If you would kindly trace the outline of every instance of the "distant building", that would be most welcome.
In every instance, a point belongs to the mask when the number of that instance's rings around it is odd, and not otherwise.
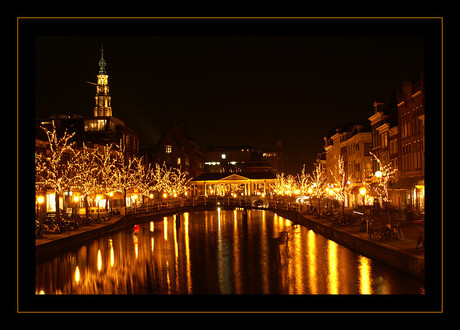
[[[218,173],[214,172],[208,173],[203,173],[197,177],[191,180],[191,192],[193,196],[222,196],[230,198],[238,198],[244,196],[258,196],[262,198],[266,197],[267,199],[271,191],[271,186],[274,184],[276,176],[273,172],[263,171],[265,172],[245,171],[247,172],[229,173]]]
[[[282,146],[282,141],[278,140],[277,142],[276,140],[276,148],[270,149],[262,149],[261,154],[262,160],[266,161],[273,170],[275,174],[284,172],[284,154]]]
[[[205,172],[220,173],[254,172],[266,172],[281,173],[284,169],[284,165],[283,154],[281,145],[281,141],[277,141],[277,147],[272,149],[259,150],[254,146],[249,145],[231,146],[208,146],[206,153],[205,166]]]
[[[146,158],[146,161],[150,163],[157,163],[161,165],[165,163],[167,167],[180,168],[188,173],[188,177],[196,177],[204,171],[205,156],[198,145],[194,141],[184,126],[182,129],[178,125],[174,119],[171,124],[162,136],[155,147],[150,147],[143,148],[142,153]]]

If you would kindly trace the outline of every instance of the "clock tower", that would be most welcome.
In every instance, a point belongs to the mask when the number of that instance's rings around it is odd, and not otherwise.
[[[103,56],[103,45],[101,48],[101,58],[98,63],[100,68],[99,73],[97,76],[96,94],[95,99],[96,104],[94,110],[94,117],[103,117],[112,116],[111,101],[111,97],[109,93],[108,79],[108,75],[106,73],[105,69],[106,63]]]

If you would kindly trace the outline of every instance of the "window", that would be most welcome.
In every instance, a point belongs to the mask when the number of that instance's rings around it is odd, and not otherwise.
[[[172,153],[172,146],[170,145],[166,145],[165,151],[167,152],[165,153]]]
[[[221,158],[224,159],[226,159],[226,154],[221,154]]]
[[[179,156],[177,159],[177,165],[181,165],[181,159]]]
[[[105,130],[106,122],[107,122],[106,119],[97,119],[93,120],[85,120],[85,124],[84,127],[85,131],[100,131]]]

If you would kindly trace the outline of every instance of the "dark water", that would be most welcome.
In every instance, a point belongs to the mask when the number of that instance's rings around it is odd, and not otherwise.
[[[176,216],[166,217],[161,221],[144,223],[104,235],[78,248],[37,264],[36,269],[36,293],[53,294],[419,294],[424,282],[358,254],[308,229],[268,211],[250,210],[248,220],[243,222],[243,210],[182,213],[180,219]]]

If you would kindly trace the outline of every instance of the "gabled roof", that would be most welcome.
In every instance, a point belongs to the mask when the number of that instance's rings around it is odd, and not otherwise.
[[[249,180],[269,180],[277,178],[273,172],[239,172],[237,173],[203,173],[190,181],[216,181]]]

